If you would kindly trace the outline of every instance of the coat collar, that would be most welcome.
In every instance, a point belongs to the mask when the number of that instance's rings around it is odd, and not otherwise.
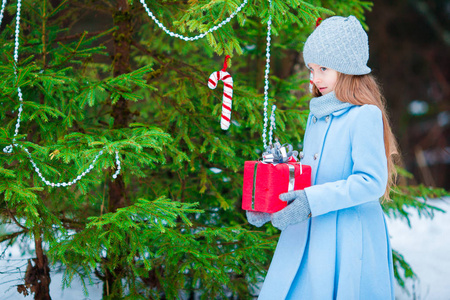
[[[313,115],[319,119],[327,115],[332,114],[335,116],[341,115],[354,105],[349,103],[338,100],[335,95],[334,91],[333,91],[325,95],[318,97],[312,98],[310,102],[310,110]]]

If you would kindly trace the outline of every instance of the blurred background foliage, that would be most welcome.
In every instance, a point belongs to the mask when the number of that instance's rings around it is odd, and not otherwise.
[[[408,218],[408,207],[432,218],[435,208],[427,199],[448,194],[448,137],[448,57],[442,49],[448,49],[448,18],[448,5],[416,1],[379,2],[353,1],[318,1],[274,0],[270,9],[267,1],[250,1],[233,20],[205,38],[188,42],[168,36],[149,17],[139,1],[105,1],[23,0],[18,73],[16,81],[13,63],[15,2],[7,5],[0,33],[0,148],[11,144],[19,105],[17,87],[21,87],[25,97],[18,143],[28,148],[41,173],[51,182],[68,182],[84,171],[102,148],[105,152],[97,161],[92,172],[71,187],[51,188],[44,184],[33,170],[26,153],[17,147],[12,154],[0,153],[0,215],[4,224],[14,224],[15,230],[1,233],[0,240],[5,249],[24,236],[30,237],[35,243],[36,258],[30,265],[21,284],[17,286],[18,292],[35,294],[35,299],[49,299],[49,264],[62,263],[66,269],[65,286],[77,275],[88,285],[94,279],[103,281],[103,299],[250,299],[254,297],[269,265],[279,232],[269,224],[260,229],[248,225],[240,206],[244,160],[257,160],[262,151],[263,93],[267,21],[270,13],[273,17],[270,84],[270,104],[277,104],[277,136],[283,144],[288,142],[301,149],[303,132],[308,112],[308,74],[302,63],[301,50],[318,17],[353,14],[361,20],[369,33],[371,56],[369,64],[381,81],[404,157],[399,185],[392,193],[393,201],[384,206],[387,216]],[[146,1],[149,8],[169,30],[191,36],[204,32],[229,16],[243,2],[239,1]],[[229,131],[222,131],[219,124],[222,99],[221,83],[215,91],[206,87],[209,74],[221,69],[225,55],[232,55],[228,70],[234,79],[232,125]],[[399,252],[394,252],[396,275],[400,284],[414,274]],[[110,177],[116,170],[114,151],[119,151],[122,171],[117,180]],[[417,32],[426,32],[426,40],[419,40]]]

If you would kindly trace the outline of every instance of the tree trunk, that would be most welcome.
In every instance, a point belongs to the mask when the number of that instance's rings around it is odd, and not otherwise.
[[[117,0],[117,9],[113,16],[114,25],[119,29],[113,34],[114,40],[113,73],[114,77],[127,73],[131,71],[130,62],[130,50],[132,39],[132,20],[129,5],[127,0]],[[127,202],[126,188],[121,174],[116,179],[110,182],[109,187],[109,197],[108,212],[114,212],[119,208],[129,205]],[[118,267],[112,272],[105,268],[105,284],[103,290],[103,297],[108,297],[108,299],[122,299],[122,289],[121,278],[122,268]],[[114,118],[114,126],[115,129],[128,127],[132,114],[125,99],[120,98],[117,103],[113,105],[111,116]],[[112,169],[111,173],[115,172]]]
[[[130,8],[126,0],[118,0],[117,5],[117,10],[113,16],[114,24],[119,29],[113,34],[114,38],[114,49],[113,72],[114,77],[131,72],[130,61],[130,51],[132,39],[132,29]],[[126,191],[122,175],[119,175],[115,180],[110,183],[109,196],[109,211],[113,212],[122,207],[129,205],[126,200]],[[129,109],[126,99],[120,98],[117,103],[113,105],[112,116],[114,119],[114,129],[128,127],[129,122],[132,115]]]
[[[36,257],[36,267],[38,272],[37,277],[38,278],[37,283],[38,283],[37,288],[35,292],[35,300],[51,300],[50,293],[50,288],[49,288],[51,280],[50,277],[50,270],[47,257],[44,253],[42,247],[42,239],[39,235],[39,237],[35,237]]]
[[[29,292],[34,293],[34,300],[51,300],[49,287],[51,282],[50,275],[50,270],[47,257],[44,253],[42,247],[42,239],[39,235],[35,236],[35,240],[36,258],[33,259],[34,265],[28,259],[28,265],[26,271],[23,285],[17,285],[17,291],[25,296],[29,295]]]

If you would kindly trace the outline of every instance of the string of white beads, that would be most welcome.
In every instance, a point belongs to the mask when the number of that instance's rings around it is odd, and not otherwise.
[[[275,115],[276,105],[273,105],[272,108],[270,119],[271,123],[269,131],[269,145],[272,145],[272,140],[273,130],[277,129],[276,128],[275,121]]]
[[[85,176],[92,171],[97,160],[104,152],[103,150],[100,150],[88,167],[85,170],[72,180],[67,182],[51,182],[41,174],[39,167],[36,164],[32,158],[30,153],[27,148],[26,148],[21,145],[16,144],[15,146],[22,148],[27,154],[32,165],[35,171],[43,182],[47,185],[53,187],[65,187],[70,186],[74,184]],[[118,151],[116,151],[116,159],[117,169],[113,176],[114,179],[116,179],[121,170]]]
[[[21,0],[18,0],[17,6],[16,19],[15,36],[14,59],[15,66],[14,71],[17,80],[18,55],[19,42],[20,24],[21,2]],[[23,110],[23,103],[22,92],[19,86],[17,89],[19,101],[20,105],[19,105],[17,121],[16,120],[15,130],[13,138],[12,145],[7,146],[2,150],[6,153],[12,153],[13,144],[15,147],[16,137],[18,134],[20,126],[21,114]],[[1,16],[0,21],[1,26],[1,21],[3,17],[3,11],[6,4],[6,0],[4,0],[2,4]]]
[[[47,185],[53,187],[66,187],[74,184],[88,174],[94,167],[94,165],[97,160],[99,156],[103,154],[103,150],[100,151],[96,156],[88,168],[87,168],[74,179],[70,181],[66,182],[51,182],[44,177],[41,173],[40,170],[32,158],[31,155],[27,149],[21,146],[20,146],[28,155],[31,163],[33,166],[35,171],[43,182]]]
[[[155,16],[150,10],[147,5],[145,1],[146,0],[140,0],[140,1],[147,13],[149,17],[153,19],[157,26],[161,28],[164,32],[172,37],[178,38],[185,41],[192,41],[200,39],[205,37],[207,34],[217,30],[218,29],[229,22],[241,11],[243,7],[247,4],[248,0],[244,0],[244,2],[239,6],[237,8],[229,17],[217,25],[212,27],[207,31],[203,33],[193,37],[189,37],[181,35],[182,34],[175,33],[167,29]]]
[[[2,3],[1,11],[0,12],[0,26],[2,22],[2,21],[4,14],[3,16],[4,11],[7,1],[8,0],[3,0]]]
[[[119,174],[121,169],[121,165],[119,157],[119,154],[117,150],[115,153],[116,154],[115,156],[117,168],[115,173],[112,176],[115,180]]]
[[[47,185],[53,187],[65,187],[74,184],[88,174],[94,167],[94,165],[100,155],[101,156],[103,153],[103,149],[98,153],[87,169],[86,169],[74,179],[70,181],[66,182],[51,182],[44,177],[40,171],[40,170],[32,158],[30,153],[27,148],[26,148],[21,145],[16,143],[16,137],[18,134],[20,126],[21,115],[23,110],[23,95],[19,86],[17,89],[20,105],[19,105],[17,121],[15,126],[15,130],[12,143],[11,145],[5,147],[3,150],[6,153],[12,153],[14,147],[19,147],[24,150],[27,154],[31,163],[33,166],[35,171],[43,182]],[[15,67],[14,72],[17,80],[18,57],[20,26],[21,0],[18,0],[16,17],[15,38],[14,57]],[[116,151],[115,156],[117,168],[115,173],[113,174],[113,178],[116,179],[120,172],[121,168],[118,151]],[[6,0],[3,0],[0,15],[0,26],[2,21],[4,9],[6,4]]]
[[[267,24],[267,33],[266,56],[266,65],[265,74],[264,79],[265,77],[264,96],[264,124],[262,137],[263,139],[264,148],[267,149],[267,141],[266,136],[267,138],[268,115],[267,111],[268,101],[269,78],[270,66],[270,58],[271,36],[271,28],[272,18],[270,14]],[[275,122],[275,118],[274,114],[275,108],[275,104],[272,108],[271,121],[272,125],[269,130],[269,145],[273,144],[272,143],[272,136]],[[271,6],[271,0],[269,0],[269,10]],[[273,117],[273,122],[272,120]]]
[[[19,41],[20,22],[21,4],[21,0],[18,0],[17,6],[16,19],[15,38],[14,58],[15,64],[16,64],[15,69],[15,74],[17,74],[18,55]]]

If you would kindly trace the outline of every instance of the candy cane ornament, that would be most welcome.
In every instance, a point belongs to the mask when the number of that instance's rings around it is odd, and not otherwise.
[[[222,70],[215,72],[211,74],[208,80],[208,87],[211,89],[215,89],[217,86],[219,80],[222,80],[224,84],[223,101],[222,107],[221,124],[221,129],[226,130],[230,127],[231,113],[232,106],[233,86],[233,80],[230,74],[226,72],[227,66],[227,61],[231,56],[227,55],[224,62],[224,66]]]

